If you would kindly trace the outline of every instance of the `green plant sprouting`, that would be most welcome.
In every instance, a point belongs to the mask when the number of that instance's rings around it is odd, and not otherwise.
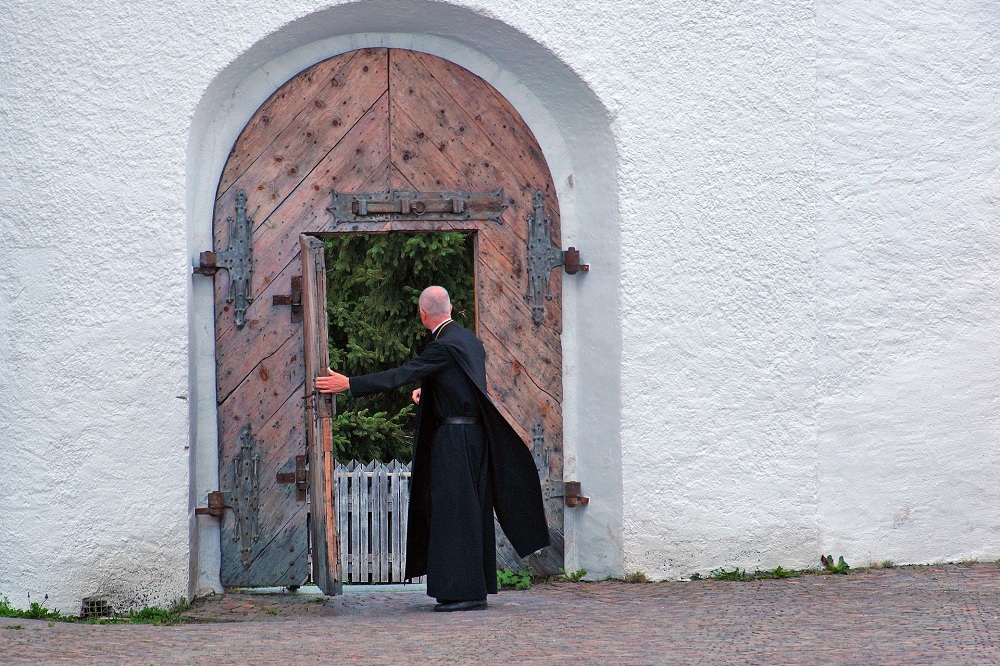
[[[558,580],[561,582],[580,582],[587,573],[587,569],[580,569],[574,572],[566,573],[564,569],[560,567],[559,572],[559,576]]]
[[[821,562],[824,568],[831,573],[838,574],[845,574],[849,571],[850,567],[845,561],[842,555],[835,563],[833,555],[821,555]]]
[[[498,587],[505,589],[526,590],[530,588],[532,581],[532,576],[529,570],[526,568],[516,572],[510,568],[497,570],[497,579]]]

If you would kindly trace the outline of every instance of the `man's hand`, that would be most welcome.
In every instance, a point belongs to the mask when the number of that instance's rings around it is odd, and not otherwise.
[[[413,391],[411,395],[412,400],[415,404],[419,404],[421,395],[421,387]]]
[[[325,375],[315,377],[315,385],[320,393],[341,393],[349,390],[350,386],[349,377],[335,372],[328,368]]]

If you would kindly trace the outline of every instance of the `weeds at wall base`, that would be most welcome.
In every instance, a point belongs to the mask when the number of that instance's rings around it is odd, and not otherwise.
[[[3,596],[0,600],[0,617],[48,620],[51,626],[54,621],[90,624],[140,624],[169,625],[178,624],[183,621],[181,616],[190,606],[184,598],[177,598],[168,609],[146,607],[142,609],[131,611],[127,614],[113,615],[106,617],[85,617],[65,615],[58,611],[45,608],[43,603],[31,602],[28,609],[15,608],[7,597]],[[12,625],[12,627],[19,627],[22,625]]]

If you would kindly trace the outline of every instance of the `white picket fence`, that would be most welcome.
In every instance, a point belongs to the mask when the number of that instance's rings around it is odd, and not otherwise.
[[[341,561],[341,572],[344,582],[357,583],[387,583],[402,582],[405,570],[405,549],[409,493],[410,465],[393,460],[388,465],[375,461],[365,464],[353,461],[345,465],[337,464],[334,473],[334,496],[340,541]],[[414,582],[424,582],[422,576]]]

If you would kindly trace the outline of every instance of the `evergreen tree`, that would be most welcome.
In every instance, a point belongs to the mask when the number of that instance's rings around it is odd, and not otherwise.
[[[340,235],[326,239],[326,255],[330,364],[333,369],[349,376],[365,374],[398,366],[417,354],[430,339],[418,317],[418,297],[423,288],[436,284],[445,287],[451,296],[454,320],[475,331],[474,235],[460,232],[411,234]],[[344,462],[354,459],[408,462],[412,457],[412,434],[415,424],[415,410],[409,397],[414,385],[357,399],[349,394],[338,396],[333,436],[337,461]]]

